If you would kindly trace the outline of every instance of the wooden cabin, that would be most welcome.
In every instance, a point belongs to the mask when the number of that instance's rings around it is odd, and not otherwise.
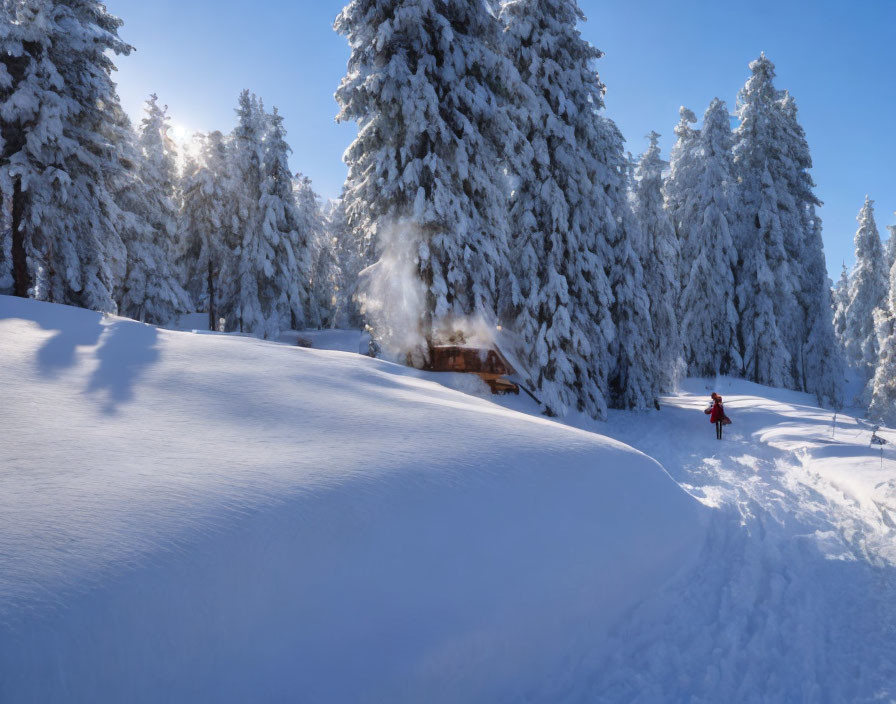
[[[497,347],[470,347],[459,345],[432,345],[429,349],[429,363],[423,368],[429,371],[444,372],[472,373],[477,375],[487,383],[494,394],[505,393],[519,394],[519,387],[512,381],[503,377],[516,373],[514,369]]]

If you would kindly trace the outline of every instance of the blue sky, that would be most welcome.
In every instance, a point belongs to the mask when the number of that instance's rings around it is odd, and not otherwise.
[[[581,27],[585,37],[607,53],[597,67],[608,88],[606,114],[617,122],[635,154],[646,148],[645,136],[652,128],[663,134],[661,144],[668,155],[679,106],[685,104],[700,115],[715,95],[733,108],[737,92],[748,76],[747,64],[763,50],[777,64],[777,87],[789,89],[796,99],[812,151],[817,194],[825,203],[822,213],[829,270],[836,279],[842,261],[852,264],[855,217],[866,193],[876,200],[878,225],[886,238],[886,225],[896,223],[896,129],[896,44],[891,37],[896,21],[896,1],[760,0],[739,3],[709,0],[579,0],[589,20]],[[285,116],[294,169],[310,176],[323,197],[337,197],[346,172],[340,157],[354,136],[353,125],[335,125],[336,106],[332,96],[344,72],[348,51],[345,40],[332,31],[332,22],[344,3],[340,0],[264,0],[247,12],[247,3],[230,0],[107,0],[108,9],[126,21],[120,35],[138,49],[130,57],[119,57],[117,80],[124,107],[137,120],[147,94],[157,92],[180,131],[231,129],[238,91],[248,87]]]

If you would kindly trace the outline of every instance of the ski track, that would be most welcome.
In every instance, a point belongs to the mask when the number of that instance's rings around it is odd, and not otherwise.
[[[821,411],[806,398],[804,410],[813,430],[804,422],[794,423],[792,403],[777,405],[758,398],[726,394],[726,407],[734,420],[721,443],[715,439],[712,426],[699,416],[708,391],[664,398],[662,411],[633,422],[630,412],[613,414],[603,432],[657,458],[683,487],[716,510],[699,564],[620,619],[607,640],[530,698],[540,701],[639,702],[845,702],[896,701],[896,488],[892,459],[884,459],[883,480],[874,484],[875,498],[869,502],[847,486],[859,462],[864,471],[875,471],[878,455],[862,449],[870,440],[870,429],[854,418],[839,415],[835,438],[831,438],[831,413]],[[830,464],[813,462],[814,455],[844,457],[843,480],[817,468]],[[887,433],[892,449],[896,434]]]

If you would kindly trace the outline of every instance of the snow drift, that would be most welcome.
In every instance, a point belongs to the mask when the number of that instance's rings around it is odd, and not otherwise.
[[[349,353],[304,349],[242,337],[170,331],[83,310],[0,296],[0,701],[491,701],[514,698],[588,648],[626,610],[694,563],[706,536],[705,508],[678,487],[656,462],[616,441],[509,410],[437,385],[423,374]]]

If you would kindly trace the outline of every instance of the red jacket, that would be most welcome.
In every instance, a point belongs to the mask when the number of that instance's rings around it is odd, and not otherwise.
[[[710,417],[710,422],[715,423],[723,420],[725,416],[724,409],[721,401],[718,400],[714,403]]]

